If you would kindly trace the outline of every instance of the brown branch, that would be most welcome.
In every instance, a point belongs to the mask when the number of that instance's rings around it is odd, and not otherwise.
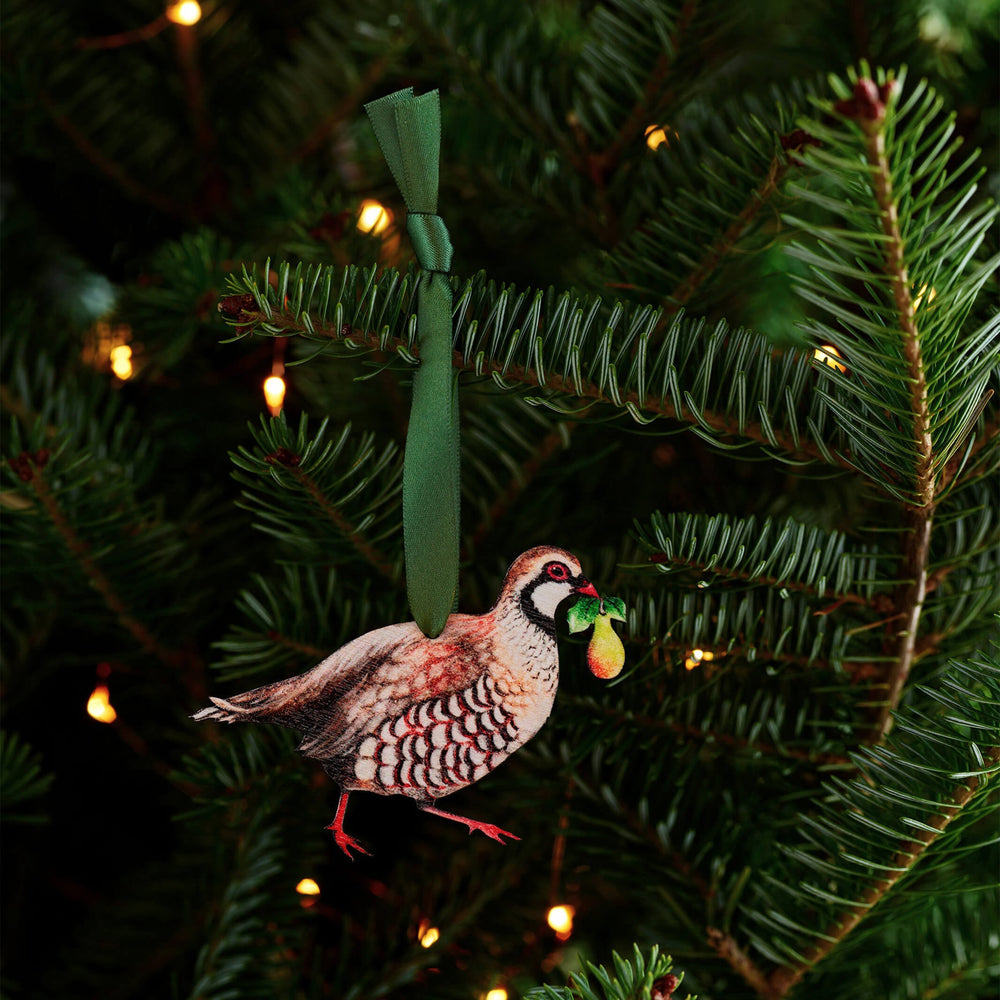
[[[145,25],[114,34],[102,36],[76,39],[75,47],[82,50],[93,49],[113,49],[148,40],[167,28],[170,22],[165,12]]]
[[[754,742],[734,735],[713,730],[706,731],[697,726],[654,718],[602,704],[594,704],[591,700],[567,695],[560,695],[563,701],[586,708],[590,711],[602,714],[633,726],[671,732],[685,739],[696,739],[712,741],[735,750],[747,750],[768,755],[777,755],[821,766],[851,764],[850,758],[843,754],[823,753],[819,754],[806,750],[761,742]]]
[[[104,155],[87,136],[62,113],[57,108],[54,101],[43,91],[39,96],[39,100],[49,113],[57,127],[71,140],[81,154],[99,171],[123,188],[127,193],[165,213],[193,221],[193,214],[188,207],[144,186],[132,178],[116,163]]]
[[[628,115],[608,147],[599,153],[593,154],[588,158],[588,173],[591,178],[600,178],[603,187],[603,180],[615,168],[624,149],[639,137],[650,123],[649,118],[653,106],[669,102],[670,94],[656,98],[673,63],[665,50],[660,56],[648,78],[642,94],[635,102]],[[687,30],[697,10],[699,0],[687,0],[680,12],[672,35],[670,49],[676,52],[681,38]]]
[[[377,83],[381,80],[390,61],[390,53],[384,53],[368,65],[367,69],[355,86],[336,106],[327,113],[308,138],[303,141],[292,153],[293,162],[305,158],[317,151],[340,124],[354,116],[359,106]]]
[[[548,374],[543,384],[534,370],[520,365],[507,365],[495,360],[478,362],[473,371],[478,374],[494,373],[509,382],[516,382],[524,386],[549,390],[595,403],[610,404],[620,408],[629,401],[642,411],[695,426],[706,425],[724,437],[745,439],[763,446],[778,447],[792,460],[804,462],[828,462],[827,458],[815,444],[808,442],[795,443],[790,434],[773,430],[773,443],[758,423],[746,422],[740,428],[737,420],[708,410],[701,411],[700,419],[682,407],[679,412],[669,400],[653,395],[640,398],[636,392],[620,393],[618,403],[591,383],[584,383],[578,391],[572,379],[556,374]],[[348,327],[340,328],[328,323],[318,323],[313,321],[311,335],[318,335],[369,349],[381,362],[396,359],[401,346],[413,357],[420,355],[418,345],[405,343],[400,337],[389,338],[383,350],[379,335]],[[242,325],[256,326],[266,323],[272,330],[279,329],[284,335],[303,332],[305,328],[292,315],[273,309],[268,313],[244,309],[238,315]],[[453,354],[453,366],[460,371],[470,371],[461,352],[456,350]],[[847,471],[856,470],[845,456],[834,456],[833,464]]]
[[[484,540],[493,526],[498,522],[528,486],[540,469],[564,444],[564,435],[558,427],[542,438],[538,445],[520,465],[520,473],[512,476],[506,488],[501,492],[475,530],[470,540],[470,545],[473,552]],[[560,425],[568,435],[576,426],[576,422],[566,421]]]
[[[208,217],[227,208],[229,203],[229,184],[216,156],[216,142],[205,94],[205,88],[198,60],[198,40],[195,28],[177,23],[175,27],[175,48],[198,153],[198,160],[202,173],[199,195],[199,214],[203,217]]]
[[[763,650],[759,644],[752,647],[757,653],[756,662],[781,662],[800,667],[820,669],[829,667],[829,663],[826,659],[817,657],[811,660],[807,657],[789,653],[774,654]],[[687,653],[691,648],[690,644],[677,640],[664,638],[647,640],[640,637],[629,637],[628,641],[635,645],[645,645],[651,650],[677,651]],[[735,645],[720,651],[718,655],[730,657],[747,656],[751,647]],[[717,663],[713,661],[712,665],[716,667]]]
[[[295,640],[275,630],[269,630],[266,637],[275,644],[317,659],[322,659],[329,655],[330,651],[313,645]]]
[[[919,622],[926,594],[928,565],[936,485],[928,385],[905,258],[905,244],[900,230],[897,206],[885,144],[885,103],[888,93],[879,92],[872,80],[858,80],[854,98],[846,107],[854,112],[866,135],[865,152],[871,170],[882,230],[886,238],[884,269],[890,280],[899,323],[913,418],[912,433],[916,457],[915,480],[916,502],[907,506],[904,515],[907,532],[904,544],[901,575],[904,580],[895,594],[895,608],[903,617],[902,627],[887,641],[895,647],[895,661],[889,674],[887,698],[877,717],[874,731],[883,740],[892,728],[892,713],[898,705],[912,666],[917,645]]]
[[[266,457],[269,463],[278,464],[287,469],[308,495],[317,508],[332,521],[357,551],[381,574],[395,585],[400,584],[394,564],[387,556],[369,542],[330,500],[312,477],[298,467],[298,456],[291,455],[282,450]]]
[[[838,916],[803,954],[804,961],[795,965],[778,967],[768,978],[768,992],[760,994],[768,1000],[776,1000],[787,995],[809,970],[838,946],[851,931],[863,921],[905,875],[909,873],[919,859],[937,840],[948,826],[961,812],[984,782],[984,773],[1000,761],[1000,747],[992,747],[985,751],[982,773],[967,779],[953,790],[949,802],[940,804],[938,813],[927,819],[925,828],[911,840],[904,843],[884,868],[889,874],[873,883],[857,902]]]
[[[762,997],[769,997],[771,988],[767,978],[731,936],[716,928],[707,927],[708,943],[741,977],[744,981]]]
[[[77,562],[90,582],[119,623],[145,651],[173,667],[183,666],[185,658],[181,652],[166,648],[138,618],[133,614],[92,555],[89,544],[78,536],[52,492],[42,471],[48,457],[47,453],[41,452],[32,455],[23,453],[12,462],[21,479],[29,483],[41,505],[48,515],[67,549]]]
[[[713,244],[686,278],[671,292],[663,306],[663,314],[657,326],[662,329],[670,318],[680,310],[703,283],[716,269],[750,225],[763,207],[773,195],[787,172],[791,161],[788,157],[776,156],[772,159],[764,179],[751,193],[749,201],[717,241]]]
[[[821,600],[836,600],[838,606],[845,604],[854,604],[869,607],[874,606],[874,601],[853,593],[839,594],[832,590],[817,591],[815,587],[804,583],[792,583],[765,576],[752,577],[747,573],[729,569],[717,570],[713,568],[711,572],[724,572],[727,577],[769,587],[782,587],[787,590],[809,595]],[[649,555],[649,562],[656,564],[671,563],[704,571],[705,567],[697,562],[678,556],[669,556],[662,552]]]

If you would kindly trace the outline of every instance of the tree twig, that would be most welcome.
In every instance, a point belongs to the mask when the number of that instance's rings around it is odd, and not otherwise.
[[[872,80],[860,80],[855,89],[854,107],[858,108],[858,119],[866,135],[865,151],[871,170],[882,230],[886,238],[884,270],[890,280],[899,323],[913,418],[912,436],[916,459],[915,476],[916,503],[908,504],[904,513],[906,528],[901,573],[903,580],[895,596],[896,610],[903,615],[902,626],[889,641],[895,645],[895,660],[888,677],[887,697],[875,723],[876,735],[883,740],[892,728],[892,713],[898,705],[914,660],[921,614],[927,590],[927,578],[936,484],[928,384],[905,258],[905,246],[900,228],[897,203],[892,184],[891,170],[886,151],[885,105]]]
[[[615,399],[592,383],[583,383],[578,389],[572,380],[561,375],[547,373],[543,383],[534,370],[520,365],[477,359],[474,366],[468,365],[461,351],[454,351],[453,366],[460,371],[470,371],[478,375],[495,373],[507,381],[534,388],[546,389],[595,403],[610,404],[620,408],[629,401],[642,411],[695,426],[707,426],[724,437],[748,440],[760,445],[779,448],[790,460],[802,462],[824,462],[849,471],[856,471],[848,456],[837,454],[828,457],[812,442],[801,440],[797,444],[790,434],[772,428],[770,438],[760,424],[745,420],[741,428],[736,419],[704,409],[698,417],[681,406],[680,412],[667,398],[651,395],[640,398],[636,392],[621,393]],[[389,338],[383,347],[379,334],[347,327],[341,328],[329,323],[314,322],[310,333],[368,349],[380,362],[398,359],[398,349],[403,348],[414,358],[419,357],[418,344],[407,344],[399,337]],[[283,335],[293,332],[304,332],[306,328],[290,314],[274,309],[268,314],[244,308],[239,315],[240,323],[252,326],[266,324],[272,329],[280,329]]]
[[[107,607],[115,616],[118,622],[145,651],[155,656],[166,664],[175,667],[180,665],[185,658],[180,651],[168,649],[153,634],[145,624],[134,615],[93,556],[89,544],[78,535],[51,490],[43,472],[48,457],[44,453],[28,454],[23,452],[14,462],[20,478],[28,482],[63,542]]]
[[[949,797],[950,801],[939,804],[935,814],[927,819],[924,828],[911,840],[903,844],[883,869],[889,874],[874,882],[855,904],[843,911],[803,953],[804,961],[793,965],[777,967],[768,978],[768,991],[760,994],[767,1000],[777,1000],[786,996],[811,968],[823,959],[847,937],[912,869],[921,856],[936,842],[948,826],[971,800],[983,782],[982,776],[972,776],[956,786]],[[983,749],[983,772],[995,766],[1000,760],[1000,746]]]
[[[366,539],[332,501],[326,495],[314,479],[283,454],[276,453],[267,457],[267,462],[279,464],[289,472],[320,511],[331,520],[355,549],[362,556],[382,575],[395,585],[401,585],[394,563],[388,557]]]
[[[104,155],[88,137],[59,110],[48,94],[43,91],[39,95],[39,101],[46,108],[57,127],[71,140],[78,150],[95,168],[120,186],[132,196],[167,214],[193,221],[193,214],[188,207],[144,186],[134,179],[116,163]]]
[[[762,183],[751,192],[748,202],[724,232],[700,259],[694,268],[670,294],[662,305],[663,311],[658,328],[666,326],[670,317],[677,313],[715,270],[754,220],[762,208],[776,192],[789,167],[791,161],[788,157],[774,156]]]

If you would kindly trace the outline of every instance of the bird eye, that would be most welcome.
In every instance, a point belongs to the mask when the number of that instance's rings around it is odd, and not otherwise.
[[[569,571],[567,567],[559,562],[551,563],[546,567],[546,572],[551,579],[558,581],[564,581],[568,579],[569,575]]]

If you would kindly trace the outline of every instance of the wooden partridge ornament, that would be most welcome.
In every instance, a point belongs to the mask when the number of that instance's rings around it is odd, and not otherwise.
[[[306,673],[224,699],[211,697],[213,705],[192,716],[196,720],[272,722],[302,731],[301,753],[318,760],[342,790],[335,818],[329,827],[343,853],[369,853],[342,828],[349,794],[354,791],[409,796],[423,811],[465,824],[504,844],[504,837],[520,839],[497,826],[442,811],[433,803],[486,776],[537,733],[551,712],[559,677],[555,614],[559,605],[574,594],[599,598],[573,554],[544,545],[523,553],[509,568],[495,606],[483,615],[452,614],[438,637],[429,640],[413,622],[384,626],[349,642]]]

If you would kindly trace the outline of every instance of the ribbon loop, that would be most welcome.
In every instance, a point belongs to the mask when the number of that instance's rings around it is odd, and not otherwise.
[[[441,131],[439,94],[435,91],[416,97],[410,87],[365,105],[380,146],[408,209],[407,229],[423,272],[416,285],[417,333],[421,363],[414,375],[412,401],[404,458],[403,483],[403,523],[408,600],[415,621],[428,638],[440,635],[453,608],[458,586],[460,487],[459,470],[459,420],[457,378],[452,366],[452,290],[447,275],[451,265],[452,248],[447,228],[437,212]]]
[[[436,214],[411,212],[407,214],[406,227],[412,242],[418,260],[425,271],[446,273],[450,272],[453,249],[448,231],[442,218]]]

